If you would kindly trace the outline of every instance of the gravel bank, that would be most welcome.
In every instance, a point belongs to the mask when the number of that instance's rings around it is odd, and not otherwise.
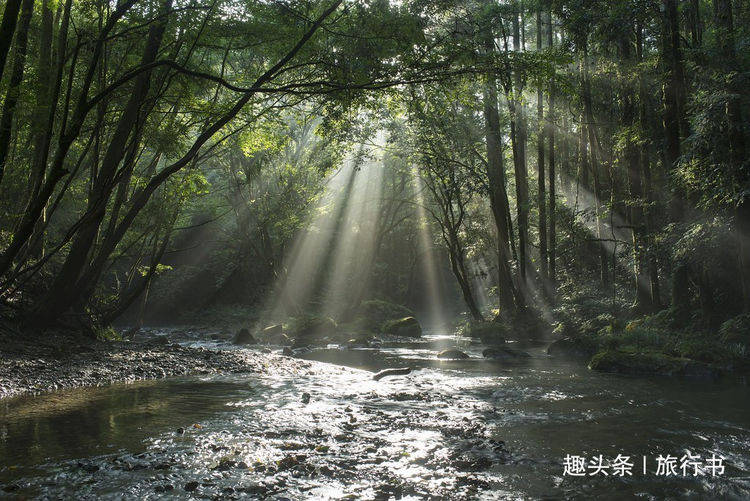
[[[35,394],[59,389],[86,386],[99,386],[113,383],[182,375],[231,373],[258,373],[272,370],[293,371],[301,369],[310,363],[269,353],[247,350],[225,350],[191,347],[168,343],[163,340],[152,340],[144,342],[91,342],[56,333],[41,340],[16,340],[0,339],[0,399],[25,394]]]

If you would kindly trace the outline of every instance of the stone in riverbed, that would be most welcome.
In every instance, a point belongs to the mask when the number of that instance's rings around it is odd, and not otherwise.
[[[414,317],[407,317],[387,322],[383,327],[383,331],[385,334],[409,337],[421,337],[422,331],[420,324]]]
[[[349,340],[346,345],[349,348],[366,348],[370,346],[370,339],[363,337],[354,338]]]
[[[598,353],[592,358],[589,364],[589,369],[603,372],[633,375],[648,375],[679,376],[703,379],[718,379],[721,375],[721,370],[709,364],[685,358],[675,357],[661,353],[653,352],[624,352],[616,350],[606,350]]]
[[[254,344],[257,342],[250,333],[248,329],[242,327],[235,335],[232,342],[236,345],[250,344]]]
[[[459,350],[455,349],[447,349],[442,351],[437,354],[437,358],[442,359],[464,359],[471,358],[467,354]]]
[[[482,353],[484,357],[499,360],[516,360],[524,358],[530,358],[529,354],[523,351],[514,349],[495,346],[497,347],[490,347],[485,349]]]
[[[200,486],[199,482],[195,481],[189,481],[191,482],[187,482],[184,486],[184,490],[190,492],[194,491]]]

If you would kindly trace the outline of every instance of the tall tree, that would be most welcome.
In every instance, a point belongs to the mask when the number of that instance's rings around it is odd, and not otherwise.
[[[556,277],[556,206],[557,202],[556,195],[556,165],[555,142],[556,115],[555,106],[555,87],[554,80],[551,80],[548,92],[548,116],[547,125],[548,129],[547,136],[548,140],[549,162],[548,176],[549,196],[549,235],[548,240],[549,248],[548,261],[549,259],[548,273],[549,291],[554,297]],[[551,2],[549,3],[548,18],[547,45],[550,50],[554,47],[554,32]],[[563,129],[565,134],[567,129]]]
[[[544,288],[548,279],[547,224],[546,210],[547,198],[545,186],[545,140],[549,132],[549,127],[545,121],[544,112],[544,102],[543,89],[540,81],[537,91],[537,109],[538,125],[537,148],[537,170],[538,188],[537,205],[539,213],[538,229],[539,239],[540,274]],[[536,47],[538,52],[541,52],[542,48],[543,31],[542,26],[542,5],[540,1],[536,14]]]
[[[13,62],[9,86],[3,104],[0,120],[0,184],[2,181],[11,141],[11,134],[14,118],[18,105],[24,73],[27,49],[28,33],[33,10],[33,0],[23,0],[15,41],[15,57]]]

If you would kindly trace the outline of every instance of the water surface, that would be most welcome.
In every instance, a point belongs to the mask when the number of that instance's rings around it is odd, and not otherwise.
[[[415,343],[387,343],[376,349],[324,349],[307,353],[311,366],[293,374],[244,375],[176,378],[57,392],[0,401],[0,482],[8,495],[90,498],[158,498],[162,496],[351,499],[631,498],[660,499],[665,497],[743,499],[750,498],[750,389],[740,381],[707,382],[664,378],[634,378],[593,373],[576,362],[548,358],[540,345],[521,346],[533,356],[515,363],[481,359],[482,346],[465,339],[434,335]],[[682,457],[688,450],[705,458],[715,454],[724,458],[725,474],[714,477],[655,476],[657,455]],[[620,454],[630,456],[634,464],[632,477],[563,476],[563,459],[567,454],[591,458],[600,454],[610,459]],[[372,381],[372,370],[406,365],[416,369],[411,375]],[[443,361],[434,358],[438,350],[455,345],[472,356],[469,360]],[[642,470],[643,455],[648,462],[645,475]]]

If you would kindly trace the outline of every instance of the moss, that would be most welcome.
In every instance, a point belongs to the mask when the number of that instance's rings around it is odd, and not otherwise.
[[[110,326],[107,327],[100,327],[94,330],[95,335],[96,339],[104,341],[123,341],[123,336]]]
[[[386,322],[383,327],[383,333],[391,335],[396,335],[410,337],[421,337],[421,327],[419,322],[412,316]]]
[[[414,313],[409,309],[403,306],[383,300],[368,300],[362,302],[357,310],[355,319],[349,323],[354,330],[362,332],[367,331],[376,332],[382,330],[386,322],[390,321],[414,316]]]
[[[626,374],[649,374],[672,375],[681,372],[688,360],[653,352],[630,352],[615,350],[605,350],[596,354],[589,363],[589,368],[596,371]]]
[[[721,370],[714,365],[682,357],[677,357],[657,352],[649,352],[617,350],[605,350],[596,354],[589,363],[589,369],[603,372],[633,375],[648,375],[683,376],[705,378],[718,378],[721,374]]]
[[[292,337],[316,338],[317,337],[330,336],[336,333],[337,327],[336,323],[331,317],[323,317],[312,315],[302,315],[304,316],[294,317],[289,321],[284,330],[289,333]]]
[[[505,324],[497,322],[470,322],[464,326],[461,333],[467,336],[480,339],[484,342],[490,341],[499,342],[504,342],[508,332],[507,326]]]

